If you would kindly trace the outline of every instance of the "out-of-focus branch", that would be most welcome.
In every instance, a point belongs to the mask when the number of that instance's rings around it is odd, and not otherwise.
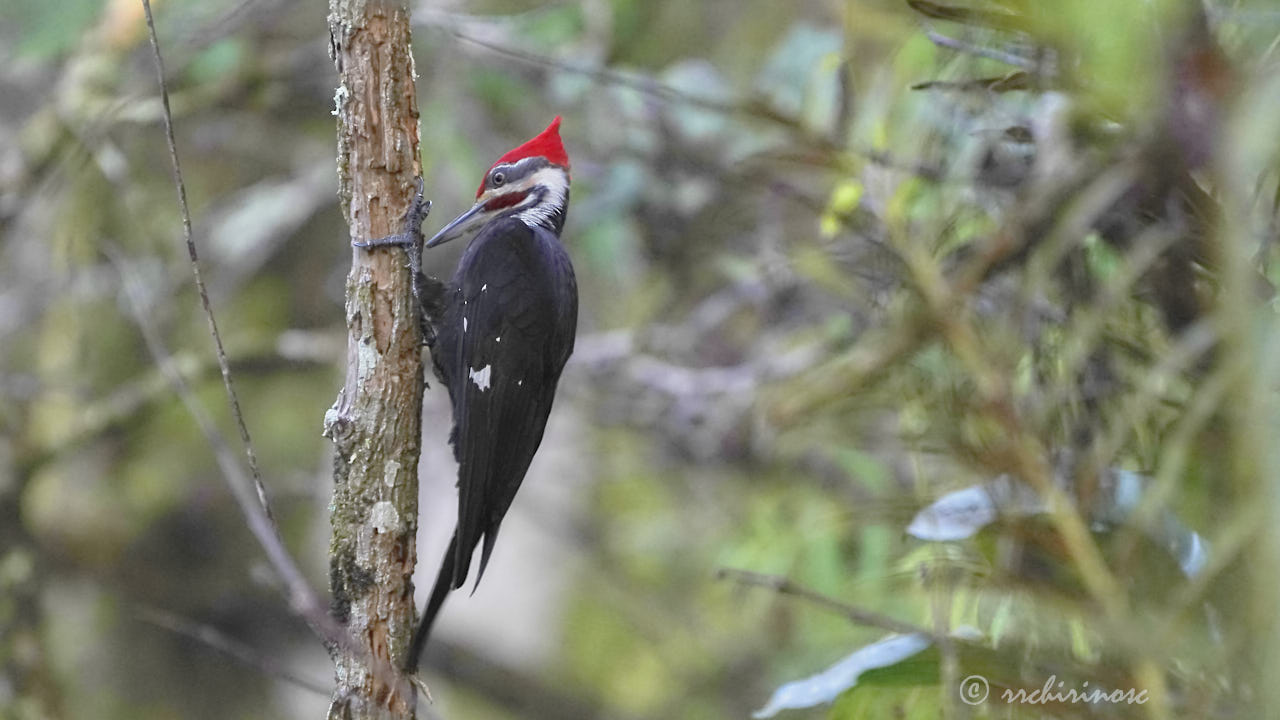
[[[955,6],[924,0],[906,0],[906,4],[914,10],[927,17],[946,21],[1007,31],[1020,30],[1025,23],[1019,16],[1011,13],[972,7]]]
[[[284,667],[269,654],[263,653],[209,625],[196,622],[164,610],[145,606],[138,609],[137,615],[143,621],[177,634],[195,640],[258,670],[269,676],[311,692],[329,696],[329,688],[326,684],[302,677]]]
[[[928,28],[925,34],[930,41],[941,47],[993,60],[1026,70],[1032,70],[1036,68],[1035,62],[1027,58],[1007,52],[972,44],[952,38]]]
[[[330,616],[326,607],[307,581],[285,545],[278,528],[253,492],[251,480],[245,474],[234,452],[206,410],[200,403],[149,319],[138,288],[139,283],[123,260],[113,250],[110,254],[120,269],[123,286],[137,325],[154,360],[194,420],[213,452],[221,473],[250,529],[288,593],[291,610],[305,621],[319,637],[329,645],[360,653],[343,627]],[[375,667],[379,677],[388,678],[388,682],[401,682],[401,675],[393,666],[384,663]]]
[[[306,620],[315,632],[330,645],[372,665],[371,673],[389,687],[404,688],[408,696],[413,696],[408,683],[392,664],[354,645],[344,628],[331,617],[326,606],[313,590],[286,547],[271,513],[267,494],[259,474],[251,440],[232,384],[230,367],[199,267],[199,261],[175,138],[164,67],[149,0],[142,0],[161,96],[166,137],[183,225],[184,238],[195,283],[214,343],[228,401],[246,452],[252,476],[246,476],[230,447],[175,365],[159,334],[148,320],[139,291],[122,260],[116,257],[137,322],[149,350],[181,399],[213,450],[220,469],[249,527],[288,591],[291,609]]]
[[[890,369],[899,360],[913,353],[932,339],[931,326],[924,318],[909,318],[889,327],[864,333],[855,346],[833,358],[815,364],[793,382],[785,383],[771,394],[767,409],[770,420],[780,427],[788,427],[805,420],[812,412],[848,397]]]
[[[262,509],[270,521],[274,523],[261,477],[252,443],[233,384],[229,364],[209,298],[200,270],[198,253],[193,237],[190,211],[177,150],[164,67],[149,0],[142,0],[159,84],[163,110],[162,115],[173,176],[183,227],[183,234],[194,281],[214,344],[228,402],[243,444],[249,467]]]
[[[555,683],[542,680],[533,673],[526,672],[501,664],[467,647],[433,639],[426,652],[424,662],[427,668],[470,690],[514,716],[531,720],[628,720],[629,716],[607,707],[590,698],[575,694],[568,686],[560,687]]]
[[[1129,609],[1128,600],[1117,578],[1111,571],[1072,499],[1054,482],[1045,447],[1026,427],[1016,407],[1008,375],[1001,372],[998,364],[990,361],[965,308],[968,299],[957,296],[933,257],[918,244],[898,240],[914,282],[945,341],[974,382],[983,414],[1005,432],[1008,444],[1005,449],[1012,468],[1046,498],[1050,517],[1087,589],[1103,610],[1107,621],[1118,626],[1125,622]],[[1152,659],[1140,659],[1134,671],[1150,691],[1154,706],[1163,709],[1166,701],[1163,678]]]
[[[827,352],[823,343],[812,343],[791,349],[761,352],[756,358],[736,365],[716,367],[690,367],[676,364],[647,353],[639,348],[635,333],[627,331],[600,334],[580,339],[568,366],[573,370],[585,372],[594,380],[610,387],[609,398],[614,405],[601,408],[607,416],[624,416],[631,424],[657,427],[666,438],[685,453],[703,459],[724,455],[726,448],[738,446],[733,440],[749,440],[749,422],[759,399],[769,386],[795,376],[819,361]],[[626,404],[620,410],[616,403]]]
[[[605,85],[628,88],[663,102],[683,104],[726,115],[764,120],[784,128],[821,152],[840,152],[841,148],[828,138],[813,132],[798,119],[776,109],[766,102],[757,98],[748,98],[726,101],[681,90],[646,76],[619,72],[594,64],[574,64],[552,57],[520,49],[474,36],[458,29],[455,15],[434,12],[424,9],[417,24],[442,29],[460,42],[478,47],[490,53],[529,65],[541,67],[563,73],[583,76]]]
[[[691,397],[753,392],[764,384],[792,376],[809,366],[822,353],[819,347],[808,345],[786,352],[732,366],[710,367],[688,367],[666,361],[640,351],[631,330],[601,333],[583,338],[569,362],[569,366],[583,369],[592,375],[619,378],[623,383],[673,397]]]
[[[54,458],[127,423],[155,403],[169,398],[172,388],[167,374],[158,368],[121,386],[109,395],[90,402],[81,408],[76,418],[57,436],[50,441],[36,446],[16,458],[16,464],[29,470],[48,462]],[[329,367],[336,351],[332,350],[334,334],[299,331],[287,331],[270,342],[241,347],[228,358],[235,373],[263,374],[293,370],[308,366]],[[173,357],[176,370],[192,385],[197,385],[218,370],[216,362],[204,355],[192,352],[178,352]]]
[[[855,624],[906,634],[913,633],[930,638],[934,638],[934,633],[925,627],[902,621],[880,613],[853,606],[799,585],[785,577],[732,568],[720,568],[717,572],[717,579],[731,581],[742,585],[767,588],[780,594],[799,598],[843,616]]]

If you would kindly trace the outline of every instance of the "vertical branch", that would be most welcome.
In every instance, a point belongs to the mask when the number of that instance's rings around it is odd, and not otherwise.
[[[401,249],[370,251],[355,249],[346,287],[346,318],[349,333],[346,380],[334,406],[325,415],[325,435],[335,442],[334,494],[331,509],[330,581],[334,614],[373,658],[404,667],[415,620],[411,577],[416,559],[417,476],[423,384],[420,335]],[[337,92],[339,195],[352,242],[394,234],[413,198],[414,178],[419,174],[418,123],[408,9],[403,0],[331,0],[329,22],[332,55],[341,79]],[[329,718],[414,717],[414,701],[377,679],[360,656],[335,647],[336,688]]]

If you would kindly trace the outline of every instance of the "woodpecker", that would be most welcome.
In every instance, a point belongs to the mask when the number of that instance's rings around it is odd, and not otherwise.
[[[439,319],[422,323],[437,377],[448,390],[454,412],[450,441],[458,464],[458,523],[415,634],[406,670],[414,672],[433,623],[447,595],[466,582],[474,553],[483,541],[475,583],[483,575],[502,522],[540,444],[563,367],[574,348],[578,302],[574,269],[560,239],[569,204],[569,160],[559,135],[560,117],[556,117],[544,131],[500,157],[483,176],[474,204],[424,244],[428,249],[474,233],[446,290]],[[411,208],[405,233],[360,244],[364,247],[399,245],[408,250],[419,309],[425,313],[420,267],[421,237],[416,226],[426,212]]]

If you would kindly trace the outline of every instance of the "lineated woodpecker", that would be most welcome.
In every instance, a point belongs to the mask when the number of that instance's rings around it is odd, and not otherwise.
[[[572,263],[560,240],[569,202],[569,161],[559,135],[560,117],[556,117],[543,132],[500,157],[485,174],[473,205],[424,244],[428,249],[475,232],[445,292],[443,312],[434,322],[422,322],[438,379],[447,387],[453,407],[453,429],[450,441],[459,464],[457,525],[414,638],[406,670],[414,672],[436,616],[449,592],[464,585],[475,549],[484,539],[476,581],[483,575],[502,522],[541,442],[561,372],[574,347],[577,315],[577,289]],[[420,268],[421,236],[418,227],[426,208],[419,196],[405,221],[410,227],[402,234],[361,243],[361,247],[402,246],[409,252],[415,294],[425,319],[428,301]]]

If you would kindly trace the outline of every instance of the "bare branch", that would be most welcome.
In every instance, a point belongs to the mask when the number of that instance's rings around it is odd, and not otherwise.
[[[136,323],[153,358],[192,417],[212,450],[220,470],[249,527],[288,592],[291,610],[303,618],[325,642],[342,647],[353,646],[346,632],[328,613],[326,606],[312,589],[286,547],[277,527],[254,497],[250,480],[245,474],[234,452],[207,411],[200,403],[149,319],[138,288],[139,282],[127,264],[114,249],[107,254],[120,270],[123,287]]]
[[[717,572],[717,579],[728,580],[742,585],[769,588],[780,594],[800,598],[843,616],[855,624],[878,628],[903,634],[915,633],[931,639],[935,638],[934,633],[925,627],[902,621],[880,613],[856,607],[799,585],[785,577],[732,568],[720,568]]]
[[[163,109],[162,116],[183,226],[183,233],[194,281],[214,344],[228,402],[242,441],[255,487],[263,510],[269,519],[274,523],[252,443],[233,385],[229,364],[210,301],[199,267],[197,248],[194,241],[189,207],[176,144],[169,98],[162,57],[149,0],[142,0],[157,74]]]
[[[624,73],[595,65],[570,63],[551,57],[511,47],[467,34],[445,20],[425,21],[419,20],[419,24],[442,29],[460,42],[473,45],[496,55],[529,65],[538,66],[564,73],[584,76],[606,85],[628,88],[667,103],[680,103],[731,116],[745,116],[768,121],[787,128],[824,151],[839,150],[828,138],[818,136],[808,130],[801,121],[777,110],[765,102],[752,98],[741,101],[728,101],[687,92],[642,75]]]
[[[925,34],[927,38],[937,46],[992,60],[1030,71],[1036,69],[1037,65],[1033,60],[1011,53],[968,43],[939,33],[931,29],[927,29]]]
[[[228,401],[248,457],[252,477],[247,477],[228,444],[177,368],[154,327],[149,323],[136,284],[118,253],[113,259],[121,271],[124,286],[138,324],[149,350],[190,413],[213,450],[221,472],[247,523],[287,590],[291,609],[305,620],[325,642],[367,662],[373,674],[385,684],[412,697],[411,682],[390,663],[373,656],[350,638],[346,630],[330,616],[328,609],[311,587],[288,551],[271,514],[267,495],[259,473],[251,441],[232,383],[229,364],[199,267],[198,257],[175,138],[163,63],[149,0],[142,0],[161,93],[164,125],[183,225],[184,236],[195,283],[214,343]]]
[[[196,622],[167,611],[151,607],[143,606],[138,609],[137,615],[140,620],[185,637],[195,640],[258,670],[269,676],[311,692],[327,697],[330,693],[327,684],[305,678],[290,671],[265,653],[261,653],[248,645],[227,635],[210,625]]]

